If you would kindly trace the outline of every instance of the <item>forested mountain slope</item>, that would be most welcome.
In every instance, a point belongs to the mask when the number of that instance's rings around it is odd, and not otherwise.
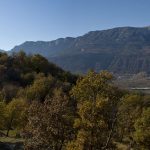
[[[7,100],[5,101],[9,101],[14,97],[15,97],[20,89],[30,86],[36,79],[38,80],[42,77],[49,77],[49,76],[53,78],[57,81],[72,85],[76,82],[77,76],[73,75],[69,72],[67,72],[55,65],[55,64],[48,62],[48,60],[42,56],[38,54],[33,55],[31,56],[27,56],[24,52],[21,52],[14,54],[11,56],[5,53],[0,53],[0,102],[2,98],[3,99]],[[40,86],[42,85],[37,85]]]

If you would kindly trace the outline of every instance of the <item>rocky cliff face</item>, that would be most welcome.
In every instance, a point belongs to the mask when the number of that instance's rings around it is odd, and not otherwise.
[[[99,71],[105,69],[117,73],[137,73],[142,71],[150,73],[150,67],[149,63],[150,57],[150,28],[148,27],[139,28],[131,27],[121,27],[107,30],[99,31],[92,31],[82,36],[76,38],[66,37],[68,38],[63,38],[48,42],[39,41],[37,42],[26,42],[21,45],[14,47],[10,52],[17,52],[20,50],[24,50],[26,53],[31,54],[39,53],[48,58],[49,60],[54,62],[65,69],[74,72],[87,72],[87,70],[92,69]]]

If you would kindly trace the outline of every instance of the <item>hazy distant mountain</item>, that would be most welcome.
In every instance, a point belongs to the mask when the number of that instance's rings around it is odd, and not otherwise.
[[[50,56],[48,57],[56,56],[63,51],[63,50],[68,49],[70,48],[72,43],[74,40],[74,38],[68,37],[66,39],[62,38],[52,41],[47,42],[43,41],[39,41],[35,42],[31,41],[28,41],[18,46],[16,46],[10,51],[13,52],[17,52],[21,50],[23,50],[28,54],[33,54],[38,53],[43,55],[47,57]]]
[[[47,42],[39,41],[35,42],[29,41],[22,44],[13,48],[10,52],[18,52],[19,50],[23,50],[29,54],[39,53],[43,55],[49,59],[49,60],[54,62],[65,69],[75,72],[85,72],[90,69],[94,69],[97,71],[106,69],[113,72],[120,73],[135,73],[143,71],[150,73],[150,27],[137,28],[133,27],[121,27],[112,29],[100,31],[92,31],[82,36],[75,38],[68,37],[66,38],[61,38],[53,41]]]
[[[0,52],[6,52],[4,50],[0,49]]]

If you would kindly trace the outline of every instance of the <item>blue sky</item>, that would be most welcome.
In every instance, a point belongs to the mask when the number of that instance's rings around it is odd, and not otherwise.
[[[8,50],[12,48],[16,45],[18,45],[26,41],[34,41],[41,40],[48,41],[56,39],[62,37],[71,36],[75,37],[83,34],[89,31],[94,30],[99,30],[111,28],[121,26],[135,26],[139,27],[146,26],[150,25],[150,0],[0,0],[0,49]]]

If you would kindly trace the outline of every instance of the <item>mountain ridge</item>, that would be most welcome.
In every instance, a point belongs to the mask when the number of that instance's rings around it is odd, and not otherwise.
[[[28,54],[34,54],[38,53],[44,56],[64,69],[74,72],[82,72],[82,73],[86,72],[90,69],[93,69],[97,71],[104,70],[108,70],[112,72],[119,73],[132,73],[130,74],[137,73],[142,71],[150,73],[150,43],[150,26],[146,27],[118,27],[110,29],[104,30],[91,31],[81,36],[75,37],[71,37],[61,38],[51,41],[28,41],[11,49],[10,53],[15,52],[19,52],[17,51],[24,50]]]

